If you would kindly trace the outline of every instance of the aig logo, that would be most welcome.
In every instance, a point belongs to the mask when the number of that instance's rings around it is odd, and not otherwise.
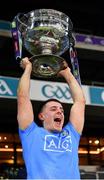
[[[46,135],[45,137],[44,150],[47,151],[62,152],[63,152],[67,151],[72,152],[72,145],[71,136],[69,136],[69,135],[64,138],[60,137],[60,138],[54,135]]]
[[[71,99],[71,94],[69,89],[68,86],[63,86],[61,87],[57,85],[55,86],[49,85],[51,84],[47,84],[42,87],[42,92],[45,97],[50,98],[59,98],[57,99],[65,98],[67,100]]]
[[[11,90],[8,86],[6,82],[5,81],[0,79],[0,95],[13,95],[12,91]]]

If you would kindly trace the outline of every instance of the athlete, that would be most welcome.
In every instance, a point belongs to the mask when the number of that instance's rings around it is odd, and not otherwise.
[[[38,126],[34,119],[33,107],[30,98],[30,86],[31,86],[30,82],[32,69],[32,65],[28,58],[26,57],[21,60],[21,66],[24,70],[19,82],[17,93],[17,99],[18,105],[17,112],[17,116],[19,128],[19,133],[22,145],[23,151],[23,156],[26,167],[27,175],[27,179],[80,179],[79,167],[78,152],[79,143],[82,131],[84,126],[85,104],[85,99],[84,94],[82,88],[74,77],[69,67],[68,66],[64,69],[59,72],[58,75],[63,77],[68,85],[70,89],[73,101],[73,103],[70,110],[68,119],[69,119],[68,123],[64,126],[64,121],[65,119],[63,106],[61,102],[55,99],[48,99],[42,106],[38,115],[39,119],[42,123],[43,127]],[[37,91],[37,89],[33,92]]]

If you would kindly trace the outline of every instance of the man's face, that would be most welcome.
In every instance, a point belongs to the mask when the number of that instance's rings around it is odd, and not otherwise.
[[[48,102],[45,106],[44,106],[42,111],[39,116],[40,116],[40,118],[43,122],[43,124],[44,128],[48,130],[49,131],[59,131],[59,133],[62,129],[64,122],[64,113],[62,105],[60,103],[53,101]]]

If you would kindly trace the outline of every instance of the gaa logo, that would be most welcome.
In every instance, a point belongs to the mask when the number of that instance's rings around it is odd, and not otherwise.
[[[104,103],[104,89],[101,94],[101,98]]]
[[[63,86],[61,87],[57,85],[55,86],[47,84],[42,87],[42,92],[45,97],[50,98],[56,98],[60,99],[65,98],[67,100],[71,99],[71,95],[70,90],[68,86]]]
[[[5,81],[0,79],[0,95],[4,95],[8,94],[9,95],[13,95],[12,91],[11,90]]]
[[[104,88],[99,88],[95,87],[97,88],[91,87],[90,89],[90,93],[91,103],[94,104],[104,105]]]

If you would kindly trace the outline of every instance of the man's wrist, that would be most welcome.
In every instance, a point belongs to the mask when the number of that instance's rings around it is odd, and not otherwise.
[[[24,73],[29,73],[30,75],[32,71],[32,67],[28,65],[27,65],[25,69]]]

